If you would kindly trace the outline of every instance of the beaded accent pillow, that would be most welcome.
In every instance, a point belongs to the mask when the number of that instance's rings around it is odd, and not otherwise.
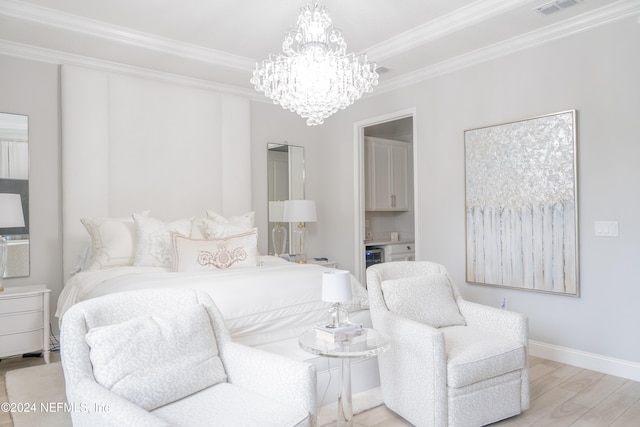
[[[465,325],[465,321],[458,308],[447,274],[439,273],[434,274],[382,281],[381,287],[385,302],[389,310],[400,315],[436,328],[458,325]]]

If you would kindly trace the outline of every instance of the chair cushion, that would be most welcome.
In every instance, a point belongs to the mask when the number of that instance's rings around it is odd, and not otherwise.
[[[152,411],[154,415],[166,421],[173,426],[205,427],[212,426],[232,426],[236,427],[249,426],[274,427],[295,426],[305,421],[309,415],[305,409],[283,403],[229,383],[221,383]]]
[[[479,329],[463,326],[454,326],[440,329],[444,333],[447,356],[447,383],[449,387],[458,388],[466,386],[511,372],[526,368],[526,356],[525,347],[519,342],[498,336]]]
[[[459,310],[454,298],[452,289],[447,275],[442,273],[433,273],[433,274],[397,279],[382,281],[381,286],[385,302],[389,310],[402,316],[437,328],[456,325],[465,325],[465,321]]]
[[[226,380],[226,373],[218,353],[218,349],[208,313],[203,305],[193,305],[184,308],[153,316],[142,316],[117,324],[92,328],[86,335],[86,340],[90,348],[90,357],[96,381],[106,388],[145,409],[150,410],[182,398],[210,386]]]

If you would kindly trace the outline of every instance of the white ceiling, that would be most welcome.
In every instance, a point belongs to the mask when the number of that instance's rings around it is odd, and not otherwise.
[[[65,63],[96,63],[108,67],[123,64],[202,80],[248,93],[251,88],[249,81],[255,61],[266,58],[269,53],[280,53],[284,35],[295,22],[303,1],[275,0],[0,0],[0,53]],[[381,76],[379,90],[388,89],[512,52],[632,15],[640,13],[640,0],[578,0],[579,4],[546,16],[533,10],[549,0],[326,0],[320,3],[326,5],[335,25],[342,30],[350,52],[367,53],[370,60],[390,70]]]

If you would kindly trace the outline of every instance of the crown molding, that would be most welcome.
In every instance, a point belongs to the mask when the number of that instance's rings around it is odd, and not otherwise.
[[[164,53],[196,61],[245,71],[252,70],[255,64],[255,59],[248,58],[173,40],[119,26],[106,23],[92,19],[79,17],[71,14],[14,0],[0,0],[0,15],[60,29],[98,38],[112,42]]]
[[[58,65],[73,65],[96,69],[109,72],[115,72],[131,76],[167,82],[202,89],[211,90],[222,93],[240,96],[253,101],[270,101],[261,94],[251,89],[242,88],[237,86],[223,84],[191,77],[114,62],[33,46],[4,40],[0,40],[0,54],[36,61]]]
[[[390,57],[394,56],[461,30],[467,28],[531,2],[531,0],[480,0],[467,7],[456,10],[382,42],[366,49],[367,57],[372,60],[378,62]]]
[[[370,97],[379,95],[466,68],[474,65],[505,56],[584,31],[640,13],[640,0],[618,0],[611,4],[550,26],[482,48],[380,83],[373,92],[364,96]],[[139,67],[17,43],[0,39],[0,53],[25,59],[41,61],[47,63],[77,65],[136,76],[160,80],[242,96],[256,102],[272,102],[261,94],[253,90]],[[25,5],[14,0],[0,0],[0,15],[10,15],[5,8],[6,4],[15,5]],[[512,3],[521,3],[523,0],[516,0],[509,2],[502,0],[495,0],[492,4],[502,3],[505,8]],[[251,60],[251,66],[237,67],[241,71],[250,71],[255,63]],[[176,55],[176,51],[168,51],[164,53]],[[197,57],[188,57],[197,61]],[[475,13],[482,13],[477,8]],[[483,0],[476,3],[485,3]]]
[[[601,26],[640,13],[640,0],[618,0],[610,5],[582,14],[562,22],[555,24],[461,55],[401,76],[380,84],[376,89],[374,94],[376,95],[405,87],[466,68],[478,64],[502,57]]]

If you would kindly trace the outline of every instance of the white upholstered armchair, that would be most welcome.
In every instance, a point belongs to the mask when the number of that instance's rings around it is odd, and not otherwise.
[[[385,405],[416,426],[481,426],[516,415],[529,407],[528,360],[528,322],[526,316],[513,312],[469,302],[461,297],[445,268],[434,262],[403,261],[377,264],[368,268],[366,274],[373,327],[387,333],[393,340],[388,351],[378,356],[383,397]]]
[[[61,360],[65,377],[67,399],[74,409],[71,413],[74,426],[274,426],[316,426],[316,375],[314,366],[232,342],[219,311],[207,294],[192,289],[155,289],[151,290],[123,292],[81,302],[67,311],[63,317],[61,331]]]

